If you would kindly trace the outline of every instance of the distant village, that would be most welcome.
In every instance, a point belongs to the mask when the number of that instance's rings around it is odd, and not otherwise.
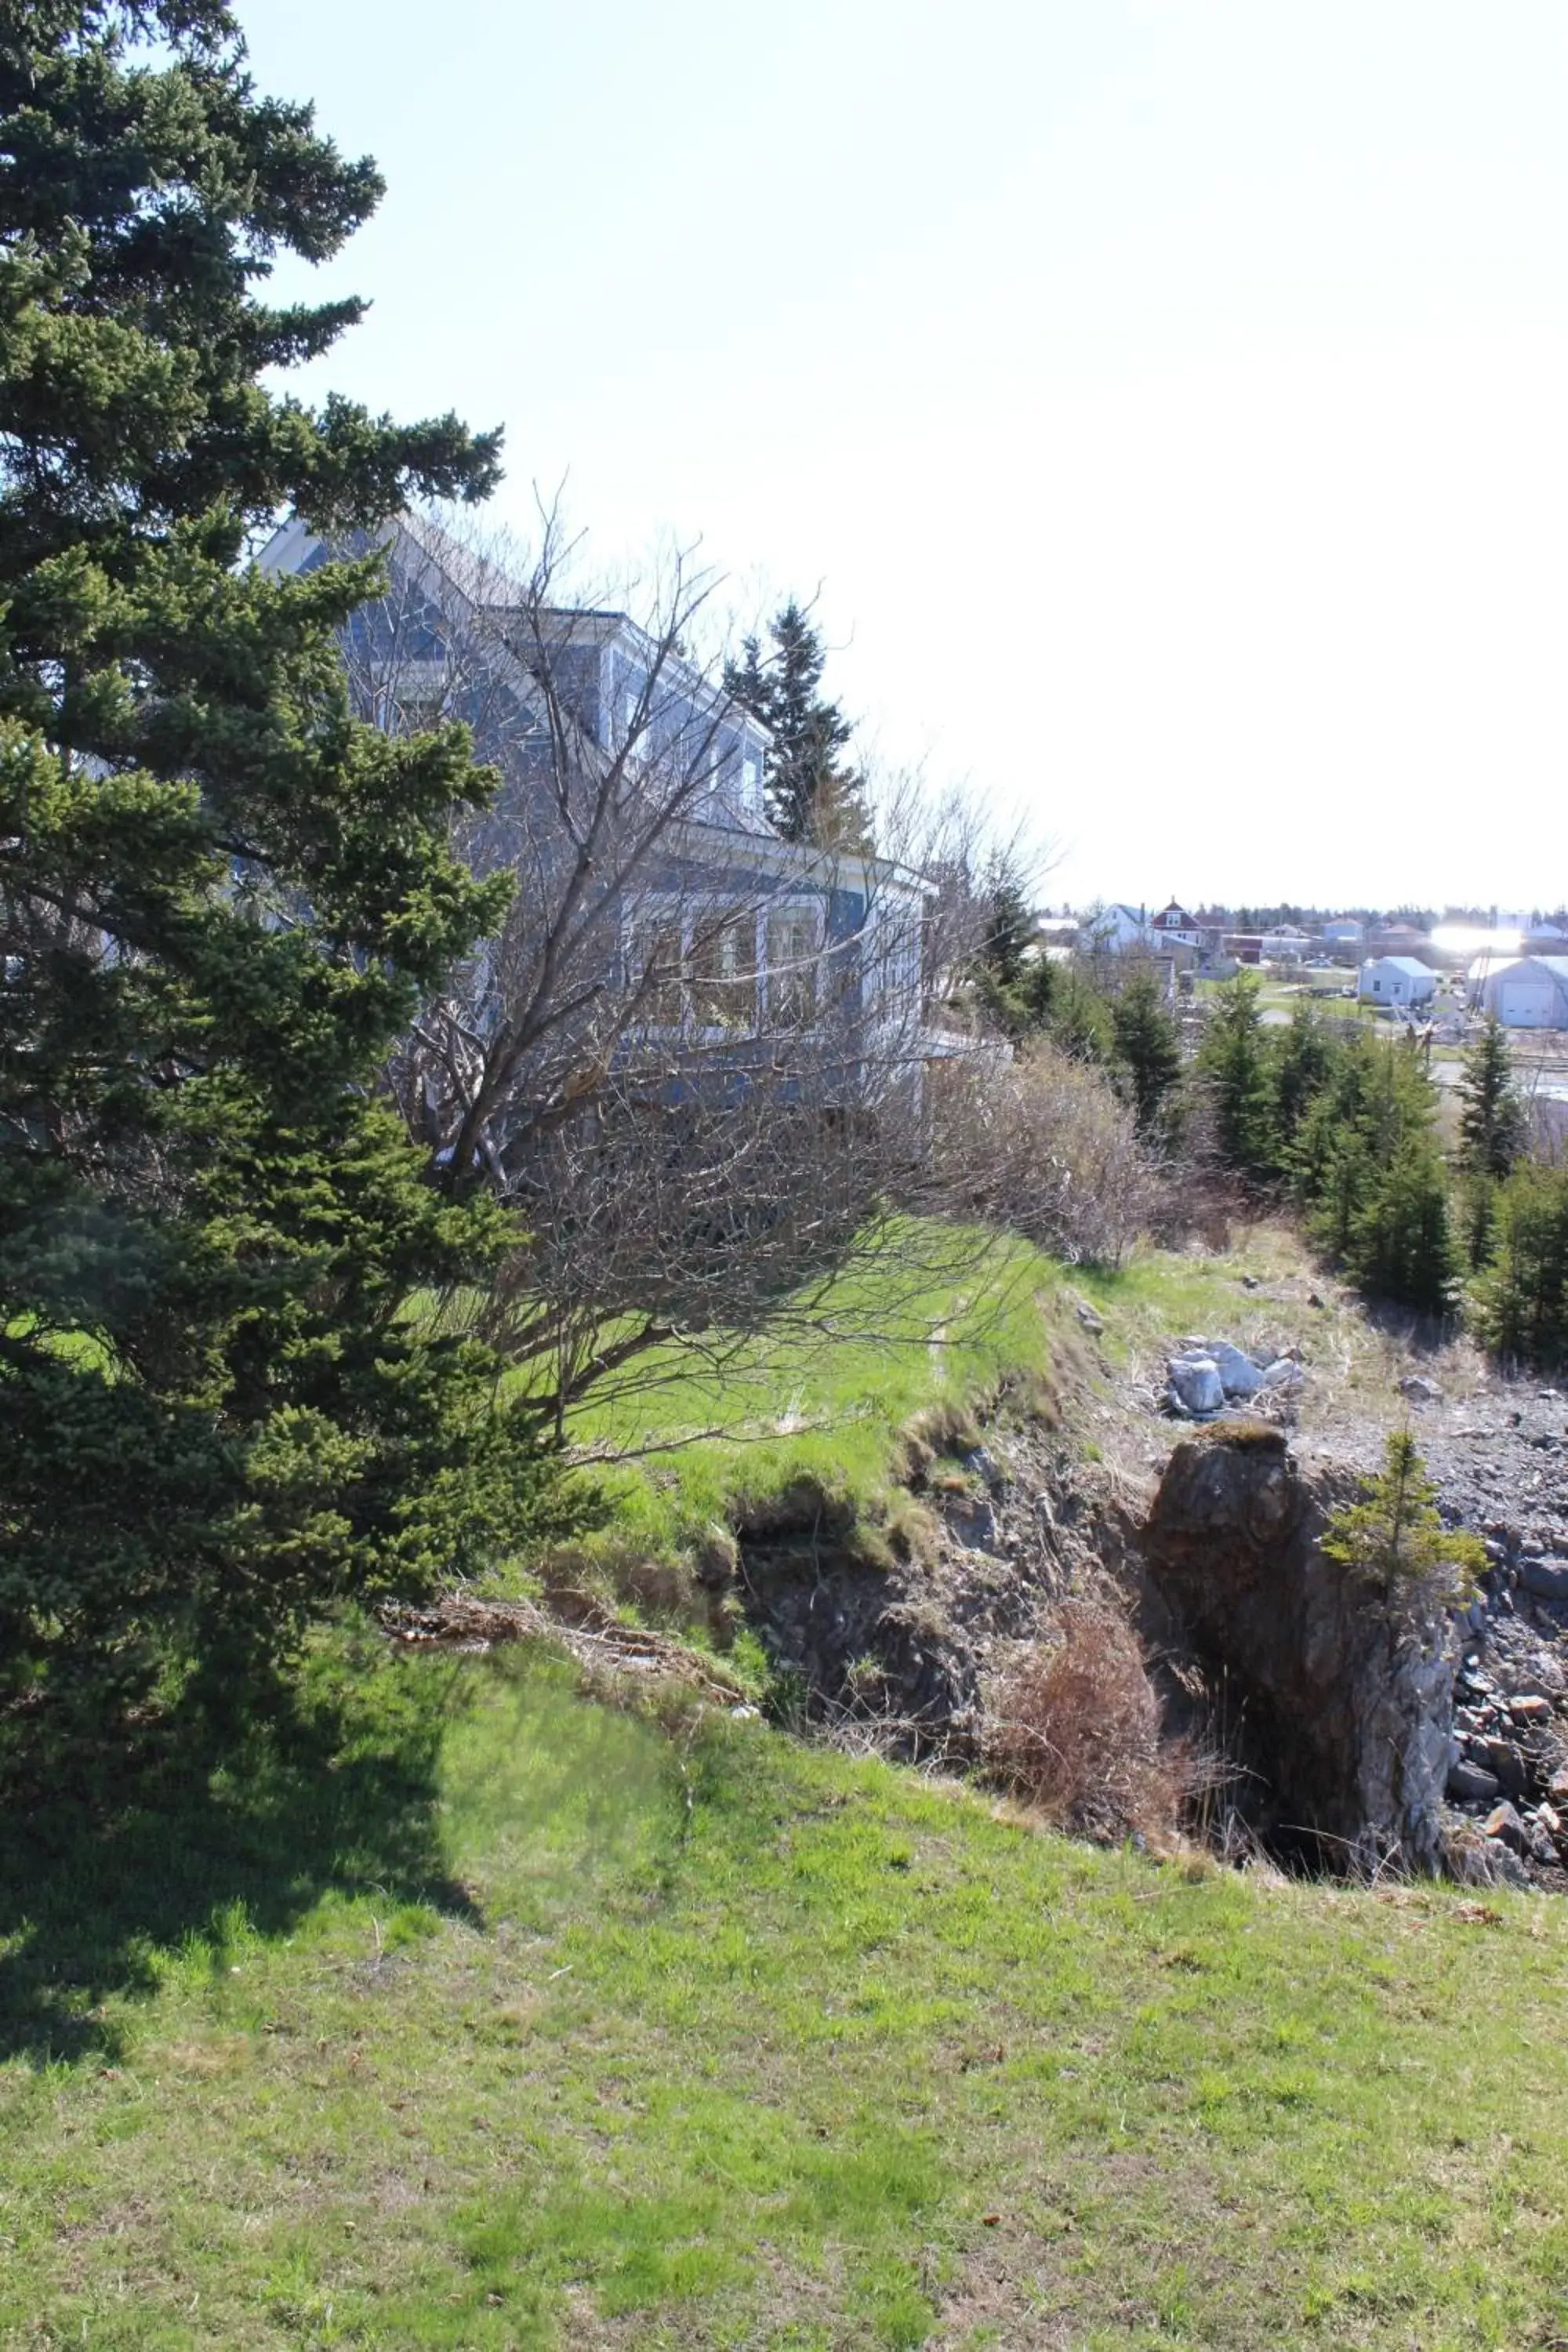
[[[1189,992],[1196,981],[1226,979],[1243,968],[1274,971],[1300,981],[1310,993],[1353,998],[1406,1017],[1426,1012],[1492,1013],[1509,1028],[1568,1032],[1568,910],[1451,909],[1442,915],[1202,908],[1194,913],[1173,898],[1159,910],[1121,902],[1046,914],[1037,933],[1047,955],[1143,958],[1157,965],[1170,996]]]

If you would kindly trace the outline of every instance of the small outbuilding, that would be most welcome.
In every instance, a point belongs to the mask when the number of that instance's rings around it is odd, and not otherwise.
[[[1436,973],[1416,958],[1402,955],[1388,955],[1370,959],[1360,967],[1358,993],[1362,1000],[1392,1006],[1409,1006],[1430,999],[1436,989]]]
[[[1489,964],[1473,990],[1481,1006],[1507,1027],[1568,1030],[1568,956],[1529,956]]]

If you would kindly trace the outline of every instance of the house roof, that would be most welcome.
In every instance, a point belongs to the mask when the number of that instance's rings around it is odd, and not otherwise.
[[[745,863],[780,876],[793,874],[809,888],[858,887],[868,893],[876,886],[921,897],[933,896],[937,886],[901,862],[860,852],[842,852],[784,840],[765,822],[716,821],[688,814],[671,824],[671,843],[744,845]],[[387,529],[399,531],[461,600],[496,612],[503,623],[517,607],[521,588],[489,559],[464,548],[426,517],[404,515]],[[322,542],[296,517],[281,526],[258,557],[258,567],[268,572],[298,571]],[[653,652],[652,641],[626,614],[605,608],[551,607],[542,617],[567,628],[581,623],[589,637],[625,632]],[[502,634],[497,647],[515,668],[517,684],[526,700],[535,684],[524,655]],[[712,704],[721,700],[699,675],[689,674],[693,693]],[[746,723],[765,739],[768,730],[746,714]],[[595,747],[583,736],[584,754],[595,757]]]
[[[1494,979],[1514,974],[1547,973],[1562,988],[1568,990],[1568,956],[1528,956],[1490,963],[1480,976]],[[1478,963],[1486,964],[1486,959],[1478,959]]]
[[[1374,966],[1384,969],[1392,968],[1409,977],[1436,978],[1431,968],[1415,957],[1396,954],[1370,958],[1363,969],[1370,969]]]

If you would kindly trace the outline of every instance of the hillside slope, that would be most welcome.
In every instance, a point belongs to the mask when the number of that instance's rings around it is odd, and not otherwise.
[[[1547,2346],[1561,2335],[1568,2248],[1561,2196],[1568,2011],[1568,1906],[1524,1896],[1310,1887],[1068,1844],[1000,1816],[968,1791],[794,1744],[758,1723],[666,1706],[664,1726],[590,1703],[540,1656],[394,1659],[364,1637],[322,1654],[302,1716],[212,1780],[184,1773],[91,1817],[69,1791],[14,1815],[0,1898],[0,2341],[21,2346],[876,2347]]]

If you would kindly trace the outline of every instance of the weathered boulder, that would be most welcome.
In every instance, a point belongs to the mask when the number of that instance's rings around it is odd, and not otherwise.
[[[1221,1342],[1213,1346],[1209,1351],[1226,1396],[1233,1400],[1246,1400],[1255,1395],[1264,1384],[1263,1370],[1239,1349],[1228,1343]]]
[[[1173,1399],[1183,1412],[1193,1416],[1214,1414],[1222,1410],[1226,1402],[1225,1391],[1214,1359],[1205,1355],[1171,1358],[1167,1370]]]
[[[1519,1579],[1525,1591],[1535,1597],[1555,1601],[1568,1601],[1568,1561],[1525,1555],[1519,1562]]]
[[[1448,1766],[1446,1783],[1447,1794],[1458,1802],[1492,1802],[1500,1793],[1500,1780],[1489,1771],[1465,1755]]]
[[[1279,1432],[1262,1424],[1223,1425],[1172,1452],[1141,1540],[1153,1591],[1201,1664],[1209,1690],[1225,1697],[1215,1732],[1245,1769],[1242,1801],[1262,1833],[1279,1844],[1295,1843],[1331,1868],[1397,1861],[1409,1870],[1434,1872],[1443,1865],[1442,1805],[1451,1751],[1453,1683],[1447,1622],[1436,1601],[1418,1591],[1390,1593],[1357,1570],[1326,1559],[1317,1546],[1328,1510],[1343,1492],[1325,1492],[1304,1478]]]

